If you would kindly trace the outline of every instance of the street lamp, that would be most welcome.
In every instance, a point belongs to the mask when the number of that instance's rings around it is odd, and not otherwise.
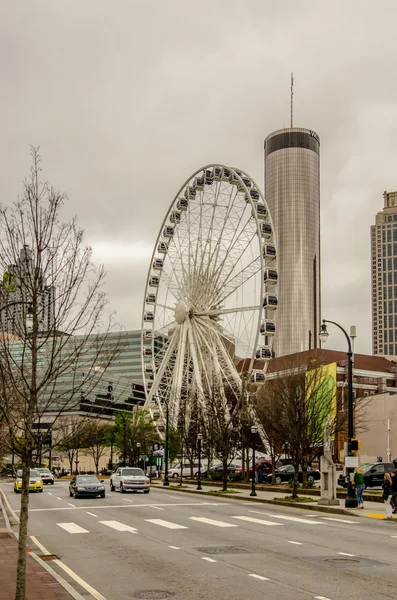
[[[169,484],[168,470],[169,448],[168,450],[169,442],[169,405],[167,401],[165,401],[166,407],[166,428],[165,449],[165,473],[164,477],[163,486],[167,487],[171,484]]]
[[[250,496],[257,496],[255,482],[256,484],[255,465],[255,446],[254,439],[255,433],[256,435],[258,431],[258,427],[256,425],[252,425],[251,428],[251,439],[253,455],[252,462],[253,460],[252,475],[252,483]]]
[[[197,435],[198,449],[198,469],[197,490],[202,490],[201,481],[201,449],[202,437],[203,437],[202,433],[198,433]]]
[[[353,373],[352,350],[350,337],[342,326],[335,322],[324,319],[321,326],[321,331],[319,335],[321,342],[325,343],[328,337],[327,327],[326,323],[330,323],[338,327],[345,335],[348,345],[347,357],[348,361],[348,456],[354,456],[351,450],[351,441],[354,436],[353,405]],[[347,491],[345,502],[345,508],[357,508],[357,501],[354,490],[352,486],[351,475],[353,468],[349,466],[346,467]]]
[[[140,454],[140,450],[141,444],[140,442],[137,442],[136,445],[138,451],[138,455],[137,466],[139,467]]]

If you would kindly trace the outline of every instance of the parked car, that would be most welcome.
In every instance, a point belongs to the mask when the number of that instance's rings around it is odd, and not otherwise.
[[[364,472],[364,484],[365,488],[372,487],[381,486],[384,480],[384,475],[386,472],[390,473],[395,470],[394,463],[367,463],[361,466],[361,468]],[[337,484],[342,487],[347,488],[347,484],[345,474],[341,473],[338,478]]]
[[[103,484],[103,480],[99,480],[95,475],[75,475],[70,482],[69,487],[69,494],[72,498],[73,495],[76,499],[83,496],[90,497],[99,496],[104,499],[105,495],[105,487]]]
[[[223,466],[221,463],[210,468],[209,471],[206,469],[201,473],[202,477],[207,477],[210,479],[215,479],[219,480],[223,475]],[[239,466],[235,464],[230,464],[227,468],[228,475],[236,473],[239,468]]]
[[[169,469],[168,473],[169,477],[177,478],[181,476],[181,469],[182,471],[182,477],[191,477],[191,463],[184,463],[182,468],[180,462],[176,467]],[[198,473],[199,463],[193,463],[193,477],[197,477]],[[201,464],[201,470],[202,474],[205,469],[203,464]]]
[[[293,479],[295,471],[294,465],[285,465],[275,470],[277,471],[275,473],[276,478],[275,479],[277,485],[283,482],[288,482]],[[308,482],[312,482],[321,479],[321,472],[308,466],[307,471],[307,478]],[[302,484],[302,469],[300,468],[298,472],[298,482]],[[266,475],[266,482],[271,484],[272,480],[271,473]]]
[[[119,490],[122,493],[130,491],[142,491],[147,494],[150,492],[150,478],[145,475],[142,469],[135,467],[120,467],[110,476],[110,487],[111,491]]]
[[[54,476],[52,472],[47,468],[37,468],[36,470],[40,473],[41,477],[42,480],[44,484],[49,484],[54,485]]]
[[[264,476],[272,471],[272,461],[270,460],[264,460],[256,462],[255,467],[255,471],[259,471],[258,470],[259,465],[263,465],[263,470]],[[251,477],[252,477],[252,465],[250,465],[248,471]],[[282,466],[281,462],[277,461],[276,465],[276,469]],[[241,474],[242,472],[242,468],[240,467],[236,470],[237,474]],[[246,471],[247,473],[247,468]]]
[[[39,471],[35,469],[31,469],[29,477],[29,491],[43,492],[43,482],[40,475]],[[22,491],[22,470],[18,470],[16,476],[14,484],[14,493],[18,493]]]

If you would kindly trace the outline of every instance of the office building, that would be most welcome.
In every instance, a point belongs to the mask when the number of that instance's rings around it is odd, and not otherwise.
[[[372,336],[373,354],[378,355],[393,356],[397,355],[397,191],[383,193],[384,209],[376,214],[375,225],[371,225],[371,244],[372,298]]]
[[[320,256],[320,142],[319,137],[314,131],[296,127],[292,127],[273,132],[266,139],[264,144],[265,156],[265,197],[269,207],[274,225],[278,250],[277,261],[279,274],[278,287],[278,304],[274,350],[276,357],[294,353],[318,347],[318,338],[321,313]]]

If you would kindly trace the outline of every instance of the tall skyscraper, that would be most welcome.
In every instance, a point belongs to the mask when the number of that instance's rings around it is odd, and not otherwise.
[[[321,306],[320,265],[320,185],[319,164],[320,138],[314,131],[296,127],[292,127],[273,132],[265,139],[265,197],[269,207],[275,228],[278,251],[278,264],[279,276],[278,291],[279,299],[274,347],[275,355],[282,356],[318,347],[318,338]]]
[[[29,302],[31,298],[29,279],[33,269],[33,264],[32,251],[26,244],[20,251],[16,264],[9,265],[7,270],[3,275],[0,298],[0,308],[4,308],[0,312],[0,331],[21,337],[25,330],[24,321],[28,314]],[[54,325],[54,288],[46,284],[45,278],[41,276],[38,298],[39,333],[50,332]]]
[[[383,355],[397,355],[397,191],[383,193],[384,209],[376,214],[375,225],[371,225],[372,287],[372,335],[373,353]]]

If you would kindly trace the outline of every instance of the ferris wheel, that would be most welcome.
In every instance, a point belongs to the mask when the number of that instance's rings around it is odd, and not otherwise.
[[[269,360],[272,355],[272,342],[275,331],[274,312],[278,305],[276,244],[272,222],[267,205],[257,185],[247,174],[240,170],[222,165],[208,165],[193,173],[179,190],[171,204],[159,232],[149,267],[142,313],[142,369],[146,395],[145,407],[163,413],[163,406],[168,405],[172,425],[177,424],[181,406],[186,406],[193,395],[203,407],[206,396],[215,385],[227,394],[241,395],[241,378],[236,364],[245,358],[244,371],[251,372],[255,360]],[[263,370],[253,371],[254,382],[264,380]]]

